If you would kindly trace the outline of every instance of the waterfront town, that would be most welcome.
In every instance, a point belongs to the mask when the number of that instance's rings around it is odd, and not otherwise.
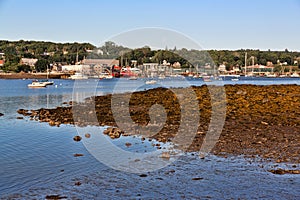
[[[69,44],[58,44],[46,42],[21,41],[15,42],[1,41],[0,50],[0,78],[17,78],[42,77],[47,76],[50,78],[76,79],[95,78],[108,78],[131,77],[132,79],[140,77],[157,77],[162,78],[176,76],[187,76],[195,78],[206,76],[216,77],[223,76],[247,76],[280,77],[299,77],[300,56],[299,52],[279,51],[240,50],[234,51],[211,50],[205,51],[181,49],[168,49],[155,51],[150,49],[150,47],[144,47],[133,50],[125,47],[119,46],[113,42],[106,42],[104,46],[97,48],[90,44],[81,44],[77,43]]]

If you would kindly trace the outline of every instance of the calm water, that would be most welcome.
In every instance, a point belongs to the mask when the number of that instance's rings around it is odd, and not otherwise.
[[[99,162],[89,153],[81,142],[75,143],[72,137],[78,134],[75,126],[67,125],[59,127],[51,127],[46,123],[41,123],[24,118],[23,120],[16,119],[18,115],[17,110],[21,108],[28,109],[37,109],[43,107],[49,108],[64,105],[61,103],[71,101],[73,95],[80,101],[80,91],[86,92],[83,96],[107,94],[113,91],[122,92],[134,90],[144,90],[160,86],[167,87],[177,87],[190,85],[203,85],[202,81],[188,78],[188,82],[180,79],[171,79],[159,80],[157,85],[145,85],[144,80],[130,81],[123,79],[117,80],[87,80],[81,81],[74,92],[74,80],[54,80],[55,84],[46,88],[36,89],[26,88],[30,80],[0,80],[0,112],[4,114],[0,119],[0,196],[4,199],[11,197],[18,199],[44,199],[46,195],[57,194],[71,198],[89,199],[110,198],[205,198],[240,198],[251,199],[255,198],[278,199],[300,199],[300,180],[298,175],[285,175],[281,176],[270,174],[266,170],[273,167],[273,163],[252,162],[236,157],[226,159],[210,156],[204,160],[192,155],[185,155],[175,162],[165,168],[149,173],[147,177],[141,177],[137,174],[126,173],[112,169]],[[235,83],[230,80],[206,83],[210,84],[257,84],[261,85],[280,84],[300,84],[300,78],[275,79],[271,78],[243,78]],[[124,137],[113,142],[123,148],[126,141],[135,144],[127,150],[140,152],[157,150],[150,141],[141,142],[140,138]],[[74,153],[82,153],[84,157],[73,157]],[[79,186],[74,185],[77,180],[83,184]],[[201,178],[201,180],[191,180],[194,178]],[[100,133],[105,128],[99,128]]]

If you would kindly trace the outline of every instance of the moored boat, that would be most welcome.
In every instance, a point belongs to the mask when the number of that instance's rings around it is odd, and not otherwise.
[[[75,74],[70,76],[69,79],[75,80],[79,80],[88,79],[88,76],[85,75],[81,73],[78,72],[76,73]]]
[[[144,83],[146,84],[156,84],[158,82],[155,80],[149,80]]]
[[[39,82],[44,83],[47,85],[53,85],[55,83],[53,81],[49,81],[48,79],[46,80],[42,80]]]
[[[43,82],[40,82],[36,80],[34,80],[34,82],[33,80],[31,84],[28,84],[28,87],[33,88],[42,88],[47,86],[47,84]]]

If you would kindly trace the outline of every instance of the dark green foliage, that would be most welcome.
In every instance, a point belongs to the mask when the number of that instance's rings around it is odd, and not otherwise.
[[[48,68],[50,63],[48,60],[44,59],[40,59],[36,62],[35,67],[36,71],[39,72],[43,72],[47,70],[47,66]]]
[[[16,71],[16,72],[20,73],[18,72],[24,72],[29,73],[27,72],[32,71],[30,66],[28,65],[18,65]]]

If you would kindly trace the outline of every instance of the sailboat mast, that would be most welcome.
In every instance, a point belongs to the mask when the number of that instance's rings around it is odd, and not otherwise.
[[[247,51],[245,54],[245,77],[247,74]]]

